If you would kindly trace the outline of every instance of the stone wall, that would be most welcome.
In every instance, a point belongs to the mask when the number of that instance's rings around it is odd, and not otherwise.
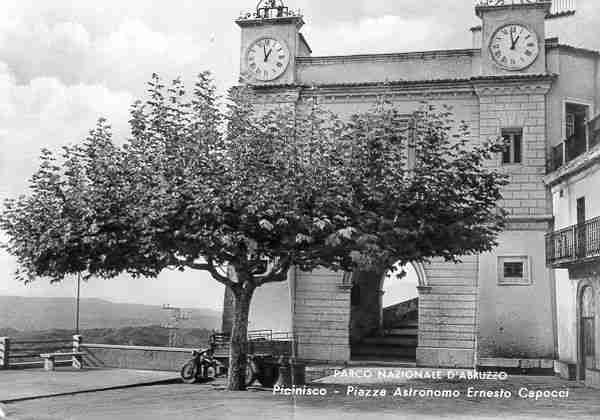
[[[343,284],[343,273],[338,273],[323,269],[319,269],[311,272],[303,272],[297,269],[294,274],[294,293],[295,297],[293,315],[294,332],[297,337],[298,347],[298,357],[305,359],[338,362],[343,362],[350,359],[349,333],[350,317],[350,288]]]
[[[490,165],[498,167],[510,176],[510,184],[505,187],[500,205],[512,215],[527,216],[551,214],[550,202],[543,179],[546,171],[546,94],[550,88],[551,79],[544,77],[537,81],[505,82],[501,84],[488,83],[475,85],[480,104],[480,135],[482,140],[500,137],[502,128],[523,128],[522,151],[523,159],[521,164],[502,165],[500,154]]]
[[[437,259],[424,266],[427,279],[427,286],[420,287],[419,306],[419,336],[417,352],[417,366],[462,367],[473,367],[475,362],[477,295],[477,280],[478,256],[463,257],[463,263],[456,264]]]
[[[140,346],[128,346],[97,344],[90,344],[86,343],[81,346],[85,354],[83,358],[83,363],[84,367],[108,368],[154,370],[179,372],[183,365],[190,359],[193,349],[183,348],[152,347]]]
[[[495,161],[490,161],[489,165],[497,168],[508,175],[510,183],[503,189],[503,200],[499,203],[509,214],[509,225],[499,238],[499,246],[491,253],[484,253],[480,259],[479,275],[480,281],[479,287],[480,315],[478,322],[479,333],[478,344],[480,357],[554,359],[554,328],[555,320],[551,304],[554,292],[549,273],[545,265],[545,246],[544,235],[548,230],[551,219],[551,200],[544,183],[547,147],[546,135],[547,131],[546,110],[547,96],[553,81],[552,76],[533,76],[530,80],[505,80],[501,83],[489,81],[474,83],[480,104],[480,135],[482,140],[501,136],[502,129],[522,128],[522,162],[513,164],[502,164],[500,154]],[[530,282],[524,285],[500,285],[498,280],[499,256],[508,257],[522,257],[527,259]]]

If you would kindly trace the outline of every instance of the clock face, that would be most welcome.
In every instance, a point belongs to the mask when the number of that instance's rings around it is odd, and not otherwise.
[[[498,29],[491,38],[490,47],[491,54],[495,62],[501,67],[508,70],[521,70],[531,65],[536,59],[539,53],[539,47],[538,38],[535,32],[524,25],[516,24],[508,24]]]
[[[265,81],[273,80],[280,76],[285,72],[290,60],[290,54],[288,49],[284,42],[271,38],[262,38],[250,45],[246,56],[248,70],[253,77],[258,80]]]

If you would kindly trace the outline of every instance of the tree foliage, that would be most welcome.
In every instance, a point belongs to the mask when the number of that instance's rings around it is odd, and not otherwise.
[[[43,150],[39,169],[32,177],[28,194],[7,202],[0,216],[0,227],[9,234],[8,251],[18,258],[18,277],[26,282],[42,276],[57,281],[81,271],[88,276],[113,277],[124,272],[137,276],[155,276],[165,269],[204,269],[234,292],[237,312],[249,304],[253,290],[265,283],[285,280],[291,265],[307,271],[320,266],[335,270],[389,269],[397,262],[425,261],[438,256],[454,262],[463,255],[490,250],[503,226],[504,214],[496,208],[505,179],[486,162],[502,148],[498,142],[472,143],[466,126],[454,123],[450,109],[438,109],[426,104],[408,117],[383,100],[370,110],[343,120],[320,106],[310,94],[296,107],[282,106],[258,107],[252,88],[235,87],[222,102],[208,73],[202,73],[189,95],[178,79],[166,86],[155,74],[150,82],[148,100],[135,102],[131,110],[131,137],[121,145],[114,143],[109,125],[102,119],[83,142],[64,147],[59,155]],[[234,332],[245,336],[247,317],[242,315]],[[268,273],[257,274],[265,259],[271,262]],[[227,273],[219,268],[226,265],[232,269]]]

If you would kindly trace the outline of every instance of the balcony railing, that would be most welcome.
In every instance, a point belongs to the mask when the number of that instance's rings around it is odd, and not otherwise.
[[[576,264],[590,261],[598,259],[600,262],[600,217],[598,217],[576,225],[546,235],[546,252],[547,264],[555,268],[569,268]]]
[[[566,17],[574,15],[576,12],[576,0],[475,0],[476,10],[497,7],[518,5],[537,4],[537,3],[546,4],[551,3],[550,9],[546,16],[546,19],[552,19]]]
[[[581,155],[594,148],[600,144],[600,114],[587,123],[587,135],[573,136],[552,148],[550,158],[547,167],[548,173],[552,172]]]
[[[590,121],[589,126],[589,132],[590,136],[589,143],[589,147],[592,148],[599,144],[600,144],[600,114]]]
[[[525,4],[540,3],[547,3],[551,0],[475,0],[475,5],[478,7],[492,7],[496,6],[517,5]],[[553,0],[556,1],[558,0]]]

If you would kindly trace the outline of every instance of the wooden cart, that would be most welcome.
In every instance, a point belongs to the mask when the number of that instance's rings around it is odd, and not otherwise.
[[[279,370],[282,359],[286,360],[292,357],[296,354],[295,349],[296,341],[292,333],[286,332],[274,332],[271,330],[257,330],[248,332],[248,360],[246,377],[248,386],[257,380],[262,386],[269,387],[273,386],[277,380],[279,375]],[[218,360],[227,367],[229,362],[230,338],[230,334],[216,333],[211,336],[210,347],[213,353],[213,357]]]

